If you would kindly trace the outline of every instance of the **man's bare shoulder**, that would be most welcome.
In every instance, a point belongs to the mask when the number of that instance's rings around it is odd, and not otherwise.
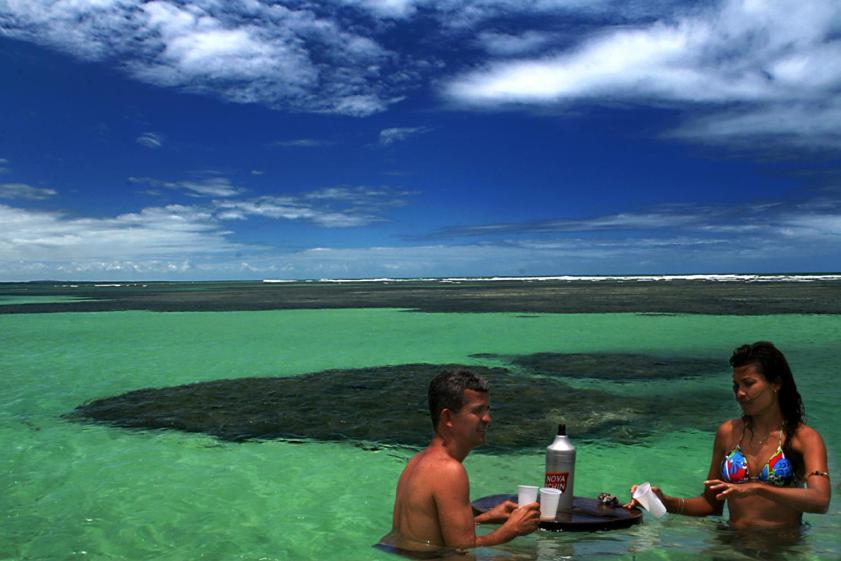
[[[416,475],[425,474],[448,477],[466,475],[466,471],[463,464],[448,454],[443,450],[438,448],[430,447],[415,455],[410,461],[407,467],[411,467]]]

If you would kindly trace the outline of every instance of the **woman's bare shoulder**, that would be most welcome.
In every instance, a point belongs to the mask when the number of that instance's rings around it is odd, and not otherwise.
[[[800,446],[812,444],[818,444],[823,445],[823,439],[817,430],[803,423],[801,423],[792,437],[792,441],[795,446],[800,445]]]
[[[740,418],[736,418],[734,419],[730,419],[723,422],[718,426],[716,437],[728,438],[731,437],[735,434],[740,434],[744,428],[744,421]]]

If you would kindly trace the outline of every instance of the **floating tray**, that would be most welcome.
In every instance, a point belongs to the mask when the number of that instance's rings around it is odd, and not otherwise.
[[[628,510],[620,506],[606,506],[596,499],[575,496],[573,500],[572,513],[559,513],[553,521],[540,521],[540,528],[553,531],[589,531],[622,529],[640,523],[642,519],[642,512],[637,509]],[[472,502],[473,509],[477,513],[485,512],[506,500],[517,501],[517,495],[499,494],[480,498]]]

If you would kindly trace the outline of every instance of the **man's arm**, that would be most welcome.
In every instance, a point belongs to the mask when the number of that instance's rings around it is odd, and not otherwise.
[[[502,523],[506,521],[510,515],[518,506],[514,501],[506,500],[487,511],[479,514],[474,517],[474,524],[487,523]]]
[[[496,545],[507,542],[518,536],[530,533],[537,529],[539,522],[539,514],[534,503],[513,510],[503,525],[485,536],[476,536],[474,519],[469,499],[469,482],[465,468],[460,462],[454,461],[442,467],[442,473],[435,480],[433,491],[442,536],[446,545],[454,547],[467,548]]]

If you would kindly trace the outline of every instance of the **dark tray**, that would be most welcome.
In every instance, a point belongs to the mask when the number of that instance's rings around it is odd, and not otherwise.
[[[573,500],[572,513],[559,513],[553,521],[540,521],[540,528],[555,531],[589,531],[623,529],[639,523],[642,519],[642,512],[637,509],[628,510],[620,506],[605,506],[598,500],[575,496]],[[507,494],[499,494],[479,498],[471,503],[476,514],[485,512],[504,501],[509,500],[516,502],[518,496]]]

